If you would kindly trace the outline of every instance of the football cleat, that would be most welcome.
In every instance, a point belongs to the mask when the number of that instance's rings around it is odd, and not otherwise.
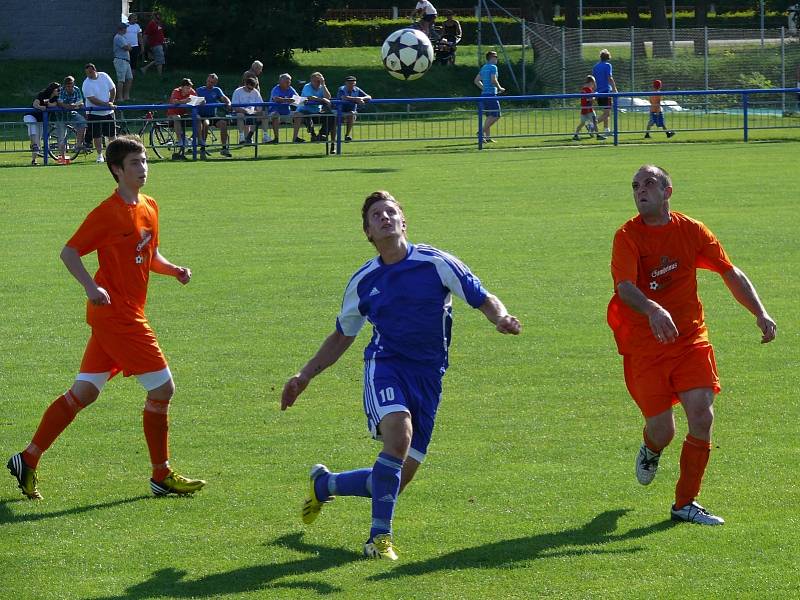
[[[392,538],[391,534],[375,535],[372,542],[365,543],[364,550],[364,555],[369,558],[380,559],[384,559],[393,561],[398,560],[399,557],[393,544]]]
[[[692,502],[679,509],[673,505],[671,511],[671,519],[674,521],[686,522],[712,526],[721,525],[725,523],[724,519],[710,513],[695,501]]]
[[[152,493],[156,496],[165,496],[169,494],[184,495],[192,494],[206,485],[206,481],[198,479],[190,479],[177,474],[171,471],[162,481],[157,482],[150,478],[150,485]]]
[[[643,485],[649,485],[655,477],[662,452],[657,453],[653,452],[643,443],[636,458],[636,466],[635,471],[638,482]]]
[[[671,130],[667,130],[669,131],[666,131],[666,137],[669,138],[673,137],[675,134],[675,132]]]
[[[7,463],[7,467],[12,475],[16,478],[19,487],[23,494],[30,499],[38,500],[43,498],[37,488],[38,479],[36,470],[29,467],[24,461],[20,452],[11,457]]]
[[[318,499],[315,489],[315,483],[318,478],[325,474],[329,474],[330,470],[323,464],[316,464],[311,469],[309,478],[310,482],[309,489],[309,493],[303,503],[301,511],[301,518],[303,522],[308,525],[312,524],[316,519],[321,511],[324,504],[329,502],[335,497],[331,496],[326,500],[322,501]]]

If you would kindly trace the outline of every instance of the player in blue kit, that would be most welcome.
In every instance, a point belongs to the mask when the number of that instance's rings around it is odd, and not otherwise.
[[[302,521],[308,525],[315,520],[324,505],[336,496],[359,496],[372,498],[372,527],[363,551],[367,557],[397,560],[392,538],[392,518],[398,495],[411,480],[425,457],[442,391],[442,378],[447,368],[452,319],[451,294],[456,295],[481,312],[504,334],[518,334],[522,330],[519,320],[508,313],[502,302],[483,287],[479,279],[457,258],[433,247],[408,242],[403,208],[387,191],[376,191],[366,198],[362,208],[363,231],[380,254],[361,267],[348,282],[335,330],[305,366],[284,385],[281,401],[281,410],[292,406],[314,377],[336,362],[350,346],[367,319],[373,324],[373,336],[364,353],[364,408],[372,436],[383,442],[383,448],[372,467],[338,473],[331,472],[323,465],[315,465],[311,470],[309,495],[303,504]]]

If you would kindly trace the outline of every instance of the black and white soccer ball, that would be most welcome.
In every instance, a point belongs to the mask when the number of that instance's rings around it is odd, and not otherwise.
[[[403,80],[414,80],[423,76],[433,63],[434,55],[434,49],[428,37],[422,32],[415,29],[406,28],[395,31],[386,38],[381,50],[382,62],[389,74],[396,78]]]

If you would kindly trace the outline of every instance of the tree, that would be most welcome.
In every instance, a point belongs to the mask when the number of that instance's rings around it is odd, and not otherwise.
[[[653,58],[672,58],[672,50],[670,44],[670,34],[667,27],[666,6],[665,0],[649,0],[651,15],[651,23],[653,39]]]
[[[638,0],[626,0],[625,4],[628,26],[638,30],[641,26],[638,4]],[[646,58],[646,53],[644,39],[640,33],[634,33],[633,53],[635,59],[642,58]]]
[[[292,58],[293,48],[316,49],[325,36],[320,22],[330,0],[270,0],[266,2],[254,2],[243,0],[229,0],[223,4],[213,0],[159,0],[158,5],[163,8],[171,41],[171,63],[190,65],[201,61],[213,64],[215,68],[248,66],[252,60],[259,58],[264,61],[287,61]]]
[[[693,42],[695,55],[701,56],[705,55],[707,48],[707,42],[705,34],[703,30],[707,25],[707,17],[709,8],[709,4],[708,0],[695,0],[694,4],[695,16],[695,26],[698,30],[694,36]]]

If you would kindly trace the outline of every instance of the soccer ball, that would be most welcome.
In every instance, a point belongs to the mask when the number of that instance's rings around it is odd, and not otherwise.
[[[383,44],[381,51],[383,65],[391,76],[403,80],[414,80],[423,76],[433,63],[434,53],[431,42],[425,34],[418,30],[406,28],[396,31],[389,35]]]

